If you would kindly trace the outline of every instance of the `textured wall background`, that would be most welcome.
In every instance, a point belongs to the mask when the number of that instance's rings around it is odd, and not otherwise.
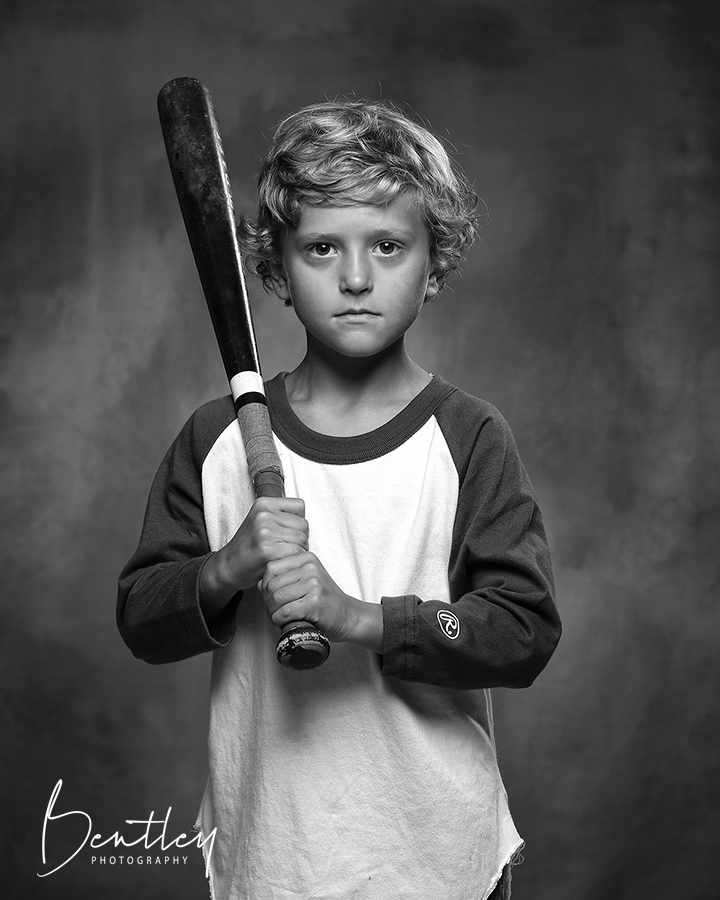
[[[100,834],[138,836],[123,821],[171,812],[169,837],[190,828],[203,789],[208,659],[155,669],[134,661],[113,625],[116,576],[136,544],[149,483],[164,451],[192,409],[226,389],[170,181],[155,112],[156,91],[173,76],[192,74],[209,84],[223,130],[238,207],[250,204],[258,162],[276,121],[300,104],[336,94],[380,95],[410,105],[452,141],[492,216],[455,287],[416,324],[411,345],[419,363],[498,405],[509,420],[540,497],[552,542],[565,635],[554,661],[532,690],[496,693],[497,740],[512,807],[528,848],[514,879],[516,900],[709,900],[717,896],[715,850],[720,826],[718,597],[720,389],[718,14],[714,0],[496,0],[437,0],[424,6],[412,0],[263,0],[7,0],[0,14],[2,313],[2,601],[1,656],[2,888],[5,898],[195,898],[205,896],[200,855],[194,850],[186,866],[128,867],[93,864],[87,847],[57,873],[38,879],[82,843],[87,824],[76,814],[48,825],[48,865],[41,858],[42,819],[55,783],[64,779],[55,812],[85,811]],[[300,360],[303,341],[290,313],[254,286],[253,301],[267,375]]]

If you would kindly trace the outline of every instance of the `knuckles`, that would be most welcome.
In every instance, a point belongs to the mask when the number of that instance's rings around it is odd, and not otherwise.
[[[253,504],[252,509],[256,516],[267,515],[271,515],[275,508],[277,502],[276,498],[261,497],[256,499]]]
[[[272,560],[267,563],[265,573],[265,581],[269,584],[270,579],[274,577],[278,573],[278,569],[281,565],[281,560]]]
[[[306,592],[318,594],[321,588],[321,582],[319,577],[315,574],[314,569],[306,575]]]

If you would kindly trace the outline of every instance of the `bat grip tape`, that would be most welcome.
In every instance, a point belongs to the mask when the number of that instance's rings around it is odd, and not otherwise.
[[[237,415],[245,445],[249,474],[254,485],[265,484],[273,481],[269,476],[273,474],[277,477],[274,480],[282,485],[282,468],[272,434],[267,405],[263,402],[250,402],[241,406],[237,411]],[[279,494],[260,494],[260,496],[284,496],[284,492]],[[256,481],[263,472],[262,477]]]

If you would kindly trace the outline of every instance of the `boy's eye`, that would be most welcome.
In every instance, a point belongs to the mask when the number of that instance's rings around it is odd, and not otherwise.
[[[328,243],[318,243],[313,245],[309,248],[312,253],[317,256],[329,256],[334,248]]]
[[[386,256],[392,255],[399,249],[397,244],[393,241],[383,241],[375,245],[379,253]]]

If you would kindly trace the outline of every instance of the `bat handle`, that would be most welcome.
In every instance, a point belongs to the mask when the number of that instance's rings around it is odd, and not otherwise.
[[[312,669],[324,663],[330,654],[330,642],[315,626],[306,622],[292,622],[285,625],[276,648],[277,660],[285,667],[297,670]],[[284,484],[282,475],[274,469],[266,469],[258,472],[254,480],[256,497],[284,497]]]
[[[253,484],[256,497],[283,497],[285,496],[283,475],[275,469],[265,469],[258,472],[253,479]]]

